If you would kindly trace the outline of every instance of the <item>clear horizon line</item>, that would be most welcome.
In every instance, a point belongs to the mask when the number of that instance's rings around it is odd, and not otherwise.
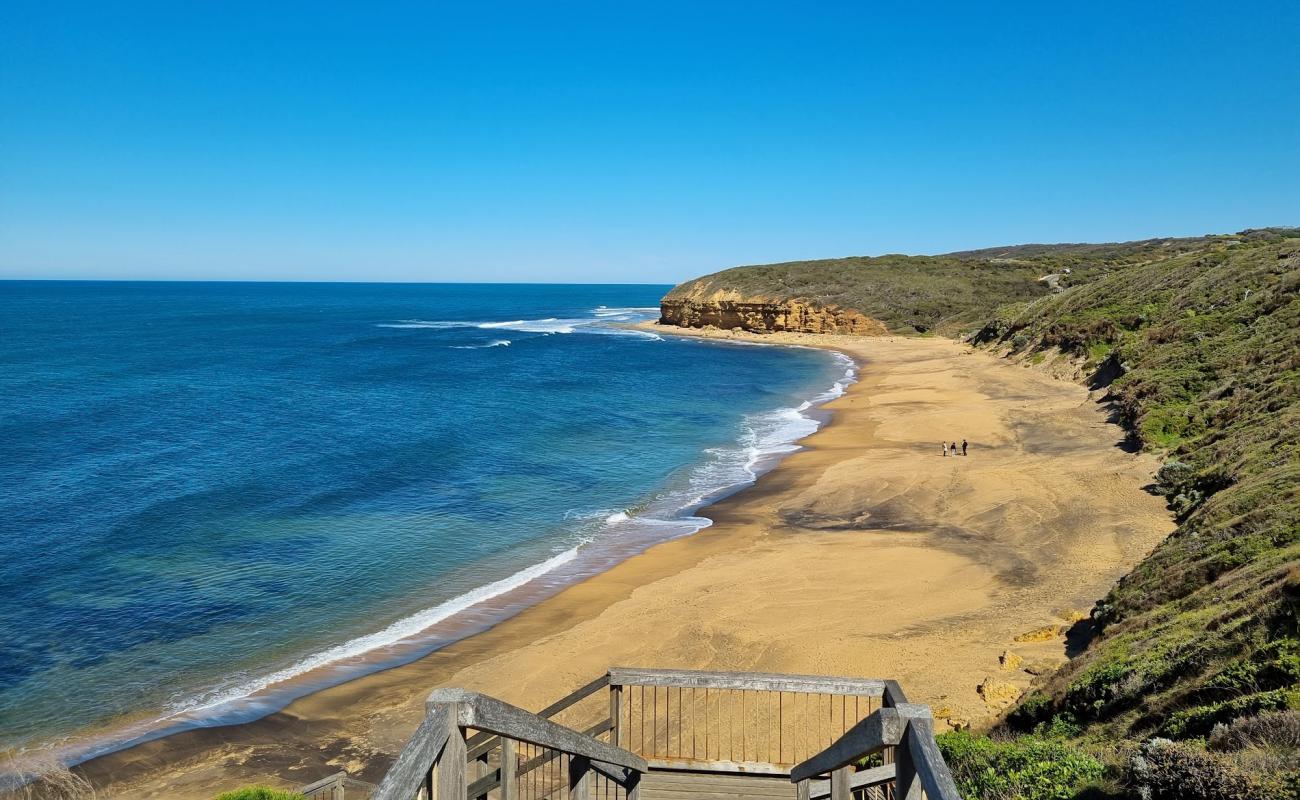
[[[541,285],[564,286],[674,286],[681,282],[638,282],[618,281],[596,282],[561,281],[526,281],[454,280],[422,281],[392,280],[316,279],[257,279],[235,278],[42,278],[0,277],[0,283],[22,282],[105,283],[199,283],[294,284],[348,284],[371,285],[485,285],[518,286]]]

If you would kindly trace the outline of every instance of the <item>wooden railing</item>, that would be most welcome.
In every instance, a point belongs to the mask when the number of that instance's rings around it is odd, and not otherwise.
[[[374,800],[636,800],[642,774],[656,770],[684,773],[739,773],[789,777],[798,800],[961,800],[933,737],[933,720],[927,706],[911,704],[895,681],[796,675],[617,668],[535,714],[478,693],[440,689],[429,696],[424,720],[373,796]]]
[[[616,743],[646,758],[652,766],[705,771],[787,774],[793,765],[821,750],[880,707],[892,682],[816,676],[613,668],[609,672]]]
[[[502,800],[545,800],[564,796],[570,800],[636,800],[637,785],[647,768],[646,761],[633,753],[600,740],[592,730],[580,732],[485,695],[457,689],[433,691],[426,704],[426,716],[374,794],[374,800],[469,800],[493,793]]]
[[[875,712],[857,724],[824,750],[794,767],[789,774],[797,789],[797,800],[872,800],[890,798],[897,800],[962,800],[934,738],[932,717],[928,706],[898,702]],[[893,749],[893,763],[871,764],[871,757]]]
[[[340,771],[323,779],[299,788],[297,792],[303,795],[309,800],[361,800],[365,798],[370,798],[377,786],[351,777],[346,771]]]

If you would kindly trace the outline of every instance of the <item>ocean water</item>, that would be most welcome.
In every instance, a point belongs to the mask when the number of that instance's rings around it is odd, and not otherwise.
[[[0,282],[0,751],[52,748],[71,761],[179,729],[256,718],[309,691],[419,655],[481,629],[654,543],[696,531],[708,521],[693,515],[702,505],[747,484],[819,424],[816,408],[853,378],[845,358],[809,349],[718,344],[626,330],[618,324],[652,318],[665,286],[631,286]]]

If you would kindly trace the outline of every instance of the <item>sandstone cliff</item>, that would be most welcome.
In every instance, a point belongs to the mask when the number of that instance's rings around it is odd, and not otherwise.
[[[691,327],[714,326],[725,329],[739,327],[757,332],[788,331],[866,335],[932,333],[960,336],[978,330],[998,308],[1011,304],[1026,304],[1092,281],[1116,270],[1147,264],[1177,255],[1249,240],[1251,231],[1231,237],[1213,236],[1103,244],[1023,245],[930,256],[865,256],[735,267],[687,281],[673,289],[661,302],[662,323]]]
[[[889,332],[884,324],[857,311],[796,299],[778,300],[760,297],[743,297],[733,291],[716,291],[707,293],[671,293],[661,301],[661,323],[696,328],[711,326],[723,329],[739,328],[757,333],[790,332],[861,335],[881,335]]]

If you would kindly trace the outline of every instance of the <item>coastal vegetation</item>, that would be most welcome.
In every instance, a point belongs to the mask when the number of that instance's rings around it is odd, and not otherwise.
[[[868,314],[895,332],[933,332],[963,337],[1028,366],[1071,371],[1098,392],[1127,431],[1131,445],[1158,454],[1164,463],[1150,489],[1166,498],[1178,528],[1101,599],[1079,629],[1089,645],[1055,674],[1043,677],[987,738],[963,732],[941,736],[941,746],[966,794],[984,798],[1090,797],[1197,798],[1300,798],[1300,228],[1270,228],[1228,235],[1104,245],[1030,245],[925,257],[887,256],[730,269],[677,288],[700,296],[702,281],[718,296],[821,303]]]
[[[299,793],[275,789],[267,786],[256,785],[244,787],[233,791],[223,793],[216,796],[215,800],[306,800],[304,796]]]
[[[1300,751],[1295,733],[1300,697],[1300,232],[1292,229],[1253,232],[1188,253],[1107,274],[1069,291],[1003,310],[972,337],[977,344],[1004,348],[1013,358],[1059,350],[1083,362],[1093,387],[1102,388],[1135,444],[1162,454],[1165,460],[1153,488],[1165,496],[1179,524],[1177,530],[1095,606],[1090,621],[1095,638],[1088,648],[1021,703],[1007,723],[1023,730],[1060,717],[1079,721],[1082,741],[1134,743],[1121,757],[1131,783],[1180,770],[1205,792],[1199,796],[1182,787],[1182,797],[1300,797]],[[1150,797],[1161,797],[1160,780],[1152,778]]]
[[[733,268],[682,283],[664,298],[665,310],[680,301],[706,304],[738,297],[778,305],[796,303],[854,311],[880,322],[892,333],[956,333],[983,322],[1003,304],[1034,301],[1070,286],[1083,284],[1114,270],[1204,249],[1220,240],[1217,236],[1108,244],[1024,245],[929,256],[892,255],[792,262]]]

